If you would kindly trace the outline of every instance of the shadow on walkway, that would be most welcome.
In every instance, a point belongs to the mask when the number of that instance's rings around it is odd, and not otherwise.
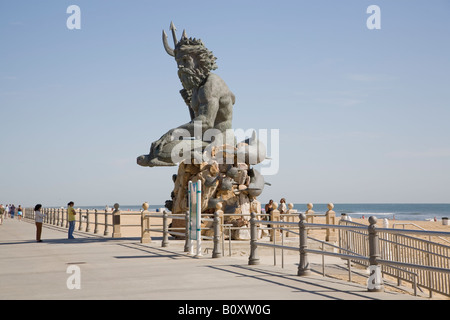
[[[223,272],[231,273],[239,277],[246,278],[250,278],[267,283],[267,284],[279,286],[291,289],[294,292],[300,292],[309,294],[316,297],[312,299],[328,299],[335,300],[358,299],[380,300],[378,297],[368,297],[366,289],[358,285],[349,282],[346,285],[345,290],[338,289],[340,281],[335,280],[327,277],[300,277],[293,275],[288,275],[284,273],[273,270],[269,271],[255,266],[231,265],[223,266],[206,266],[207,268],[211,268]]]

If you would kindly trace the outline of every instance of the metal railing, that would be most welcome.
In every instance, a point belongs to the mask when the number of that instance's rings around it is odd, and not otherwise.
[[[189,211],[184,214],[172,214],[164,210],[162,214],[157,214],[151,213],[144,209],[141,213],[141,243],[147,243],[151,242],[150,232],[157,232],[163,234],[161,246],[166,248],[169,244],[169,235],[181,237],[185,239],[184,251],[193,254],[193,240],[190,239],[189,234],[190,227],[189,223]],[[223,254],[219,247],[219,243],[221,236],[223,240],[223,233],[221,229],[221,212],[216,212],[213,214],[202,214],[202,222],[212,222],[212,227],[205,227],[200,230],[213,230],[214,236],[200,235],[197,244],[198,247],[196,256],[201,256],[201,239],[213,240],[214,245],[213,249],[212,258],[220,258]],[[169,227],[171,220],[178,220],[185,220],[185,227]],[[162,225],[152,225],[149,219],[154,219],[157,218],[162,218]],[[184,230],[184,232],[179,232],[180,230]],[[153,228],[155,227],[163,227],[161,228]]]
[[[449,237],[450,233],[433,231],[381,228],[376,228],[379,235],[380,256],[377,260],[382,266],[382,273],[397,278],[398,286],[403,281],[409,282],[416,286],[428,290],[431,298],[433,292],[439,293],[450,297],[450,246],[417,237],[422,236],[429,239],[433,236],[440,237]],[[363,255],[367,255],[367,230],[347,231],[340,232],[340,239],[341,247],[346,248],[355,254]],[[361,225],[353,222],[345,221],[339,222],[346,225],[361,226]],[[366,267],[367,263],[355,261]]]
[[[450,247],[422,239],[412,237],[408,235],[435,236],[450,237],[450,232],[425,231],[421,230],[402,230],[376,227],[377,220],[374,216],[369,218],[369,226],[353,223],[346,221],[339,225],[313,224],[305,222],[307,218],[305,214],[300,214],[299,229],[299,247],[291,247],[261,242],[257,238],[257,224],[263,224],[295,226],[294,222],[262,221],[256,219],[256,214],[252,214],[251,223],[251,233],[249,265],[259,264],[258,247],[262,246],[288,250],[298,250],[300,254],[297,275],[302,276],[309,275],[311,272],[308,260],[308,254],[320,254],[324,256],[333,256],[348,260],[350,266],[350,261],[358,263],[369,268],[370,274],[368,284],[368,291],[383,291],[384,287],[381,272],[412,283],[416,292],[417,287],[427,288],[430,292],[436,292],[450,297]],[[308,249],[308,242],[307,229],[332,228],[339,230],[339,253],[321,250]]]
[[[450,239],[450,232],[380,228],[376,227],[376,217],[369,217],[369,226],[355,223],[347,220],[340,220],[339,224],[323,224],[307,223],[308,215],[304,213],[298,215],[298,222],[290,221],[294,219],[294,215],[287,215],[283,218],[278,215],[270,215],[270,220],[264,220],[269,215],[252,213],[249,222],[250,237],[249,244],[250,251],[248,263],[252,265],[259,264],[258,247],[270,247],[274,249],[274,264],[275,262],[275,250],[293,250],[299,253],[298,275],[303,276],[311,273],[307,254],[322,254],[322,273],[325,274],[323,256],[339,257],[348,261],[349,279],[351,280],[351,262],[367,267],[370,271],[368,286],[369,291],[384,291],[381,273],[396,278],[398,286],[403,281],[412,283],[415,294],[418,288],[428,290],[431,297],[433,292],[450,296],[450,246],[417,237],[427,237],[436,236]],[[184,252],[191,252],[192,243],[189,237],[189,213],[176,215],[164,211],[160,213],[143,210],[139,213],[141,217],[141,243],[151,242],[150,232],[162,233],[162,247],[169,246],[169,235],[185,238]],[[202,214],[202,220],[209,225],[201,230],[209,230],[210,235],[201,235],[201,239],[213,241],[212,258],[221,258],[224,254],[224,230],[229,229],[230,251],[231,256],[231,229],[241,229],[224,223],[225,216],[249,216],[244,214],[225,214],[220,209],[211,214]],[[120,212],[118,205],[114,212],[99,212],[95,210],[77,210],[78,230],[89,232],[94,216],[94,233],[99,233],[99,226],[104,226],[104,236],[109,234],[108,227],[113,226],[113,237],[120,237]],[[68,228],[67,210],[62,208],[44,208],[45,223]],[[328,230],[338,230],[337,245],[308,237],[308,229],[327,229],[327,237],[331,234]],[[298,246],[286,246],[283,242],[285,231],[298,236]],[[258,229],[270,230],[271,243],[261,241],[258,237]],[[169,227],[170,222],[178,219],[185,220],[185,227],[179,228]],[[310,249],[307,242],[316,241],[321,243],[322,250]],[[25,218],[34,219],[34,211],[29,208],[24,211]],[[162,225],[151,224],[149,219],[162,218]],[[277,242],[277,235],[281,231],[281,244]],[[333,248],[333,251],[324,250],[325,247]]]
[[[110,236],[110,226],[113,229],[112,238],[121,238],[120,227],[136,227],[141,225],[128,225],[119,223],[121,214],[118,204],[114,211],[110,211],[106,209],[102,210],[92,209],[75,209],[76,214],[75,221],[75,230],[86,232],[92,232],[91,228],[94,226],[93,234],[99,234],[102,230],[104,236]],[[66,208],[42,208],[41,210],[44,215],[44,223],[50,225],[66,228],[70,227],[69,226],[68,213]],[[24,218],[35,220],[35,215],[34,210],[31,208],[24,208]],[[126,214],[129,216],[133,214]]]

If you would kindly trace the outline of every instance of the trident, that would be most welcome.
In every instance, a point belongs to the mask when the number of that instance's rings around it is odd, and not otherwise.
[[[162,38],[165,50],[170,56],[175,57],[174,49],[170,48],[167,39],[168,38],[166,33],[164,29],[163,31]],[[178,42],[176,35],[176,28],[173,23],[172,21],[170,25],[170,30],[172,31],[172,35],[175,48]],[[182,39],[188,38],[187,37],[186,32],[187,31],[183,30]]]

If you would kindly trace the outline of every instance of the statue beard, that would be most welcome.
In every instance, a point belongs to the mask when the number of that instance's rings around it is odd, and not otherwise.
[[[187,90],[192,90],[192,89],[200,86],[200,85],[204,80],[206,78],[199,69],[181,68],[180,68],[178,72],[178,75],[182,83],[184,88]]]

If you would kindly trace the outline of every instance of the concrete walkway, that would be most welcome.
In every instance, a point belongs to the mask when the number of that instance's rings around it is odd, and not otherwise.
[[[35,241],[35,227],[33,221],[22,221],[7,219],[0,227],[0,299],[60,299],[64,300],[83,299],[133,299],[186,300],[373,300],[395,300],[418,299],[410,295],[386,292],[382,293],[370,293],[364,286],[315,274],[308,277],[297,277],[296,272],[295,257],[288,258],[284,269],[269,263],[274,258],[262,259],[259,266],[248,266],[248,256],[212,259],[210,254],[198,259],[185,254],[181,245],[162,248],[159,240],[148,244],[141,244],[138,238],[116,239],[75,232],[76,240],[67,240],[67,229],[44,225],[41,244]],[[67,283],[76,274],[69,270],[74,266],[79,269],[81,289],[69,289]],[[340,259],[330,263],[342,263]]]

